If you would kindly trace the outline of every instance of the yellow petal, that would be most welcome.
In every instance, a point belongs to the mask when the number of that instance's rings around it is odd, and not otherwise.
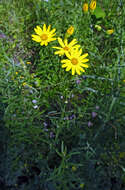
[[[72,48],[76,50],[77,52],[80,47],[80,45],[74,45]]]
[[[62,63],[70,64],[71,63],[70,60],[66,59],[65,60],[61,60],[61,64]]]
[[[45,46],[49,45],[48,44],[48,42],[45,42]]]
[[[88,56],[88,53],[83,54],[80,58],[81,59],[83,59]]]
[[[55,41],[57,39],[55,38],[51,38],[50,37],[49,42],[51,41]]]
[[[82,72],[86,72],[85,71],[81,66],[80,69]]]
[[[41,27],[40,26],[36,26],[36,27],[42,34],[43,31]]]
[[[47,31],[48,32],[50,32],[51,25],[49,25]]]
[[[84,63],[89,61],[89,59],[84,59],[80,62]]]
[[[67,64],[63,64],[62,67],[63,68],[67,67]]]
[[[46,24],[44,24],[43,27],[43,32],[46,32]]]
[[[56,54],[63,55],[64,55],[64,53],[60,51],[57,51],[53,54],[58,55]]]
[[[82,53],[82,49],[80,49],[79,52],[79,57]]]
[[[79,76],[81,74],[80,71],[80,70],[77,66],[76,68],[76,72]]]
[[[36,41],[37,42],[41,42],[41,38],[37,35],[32,35],[32,40]]]
[[[67,52],[65,52],[66,56],[70,59],[71,59],[71,55]]]
[[[63,48],[59,47],[54,47],[56,46],[52,47],[52,48],[61,50]]]
[[[60,46],[64,48],[65,46],[61,38],[58,37],[58,41],[60,45]]]
[[[68,42],[66,38],[64,41],[65,46],[69,45],[68,44]]]
[[[42,30],[38,25],[35,29],[34,27],[34,32],[35,30],[36,34],[40,35],[44,32]]]
[[[86,64],[81,63],[80,66],[87,68],[90,67]]]
[[[50,35],[52,36],[50,37],[53,37],[57,34],[55,33]]]
[[[52,34],[56,31],[55,27],[53,30],[51,30],[50,34]]]
[[[72,67],[72,75],[76,74],[75,73],[75,69],[76,68]]]
[[[71,69],[71,65],[68,65],[66,69],[66,71],[69,71]]]
[[[78,42],[76,41],[78,40],[74,39],[69,43],[69,47],[75,46],[74,45]]]
[[[46,43],[42,41],[40,44],[42,46]]]

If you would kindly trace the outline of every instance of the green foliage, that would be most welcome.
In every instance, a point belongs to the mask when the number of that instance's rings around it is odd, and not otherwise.
[[[102,18],[104,18],[106,16],[105,13],[101,8],[102,7],[98,7],[97,5],[96,9],[95,9],[93,14],[95,15],[97,19]]]
[[[67,0],[51,0],[47,1],[39,0],[29,0],[25,1],[21,0],[2,0],[0,3],[1,24],[0,33],[0,125],[0,140],[1,144],[0,165],[0,188],[11,190],[78,190],[82,189],[89,190],[125,190],[125,145],[124,140],[125,130],[124,126],[125,116],[125,105],[124,101],[125,95],[125,76],[124,41],[125,37],[124,26],[124,19],[125,13],[123,1],[106,0],[97,2],[97,7],[93,14],[89,12],[85,15],[82,10],[83,1]],[[52,28],[56,28],[56,36],[63,38],[68,27],[72,25],[75,29],[74,34],[70,36],[69,41],[76,38],[83,49],[83,53],[89,52],[89,67],[86,72],[79,76],[77,75],[73,76],[68,72],[61,68],[61,58],[54,54],[53,46],[59,46],[57,40],[45,47],[36,42],[32,41],[31,36],[34,32],[34,28],[38,25],[42,27],[44,23],[52,25]],[[114,29],[114,33],[109,35],[105,32],[109,29]],[[97,30],[95,25],[99,25],[101,30]],[[31,65],[26,63],[31,61]]]

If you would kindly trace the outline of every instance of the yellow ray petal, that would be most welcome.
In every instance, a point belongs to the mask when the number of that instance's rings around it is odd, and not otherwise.
[[[58,37],[58,41],[60,45],[60,46],[64,48],[65,46],[61,38]]]
[[[78,52],[78,49],[82,46],[78,45],[77,45],[73,46],[73,48],[77,49]]]
[[[47,40],[45,43],[45,46],[49,45],[48,44]]]
[[[54,41],[57,39],[55,38],[51,38],[50,37],[49,42]]]
[[[61,55],[65,54],[60,51],[57,51],[53,54],[57,55],[57,54]]]
[[[79,52],[79,57],[82,53],[82,49],[80,49]]]
[[[52,47],[52,48],[61,50],[63,48],[59,47],[54,47],[56,46]]]
[[[61,60],[61,64],[62,63],[70,64],[71,63],[70,60],[66,59],[65,60]]]
[[[88,62],[90,60],[88,59],[84,59],[80,61],[83,63]]]
[[[55,27],[53,30],[51,30],[50,34],[52,34],[56,31]]]
[[[44,24],[43,27],[43,32],[46,32],[46,24]]]
[[[68,44],[68,40],[66,38],[64,41],[65,46],[69,45]]]
[[[80,66],[85,67],[83,68],[87,68],[90,67],[86,64],[81,63]]]
[[[54,34],[50,34],[51,37],[53,37],[57,34],[55,32]]]
[[[76,74],[75,73],[75,69],[76,68],[72,67],[72,75]]]
[[[47,31],[48,32],[50,32],[51,25],[49,25]]]
[[[35,30],[36,34],[40,35],[44,32],[42,30],[38,25],[35,29],[34,27],[34,32]]]
[[[65,52],[66,56],[70,59],[71,59],[71,55],[67,52]],[[72,52],[71,51],[71,53],[72,53]]]
[[[86,72],[85,71],[81,66],[80,69],[82,72]]]
[[[38,31],[42,33],[43,31],[41,27],[40,26],[36,26],[37,30],[40,30]]]
[[[71,65],[68,65],[66,69],[66,71],[69,71],[71,69]]]
[[[81,59],[83,59],[87,57],[88,55],[88,53],[83,54],[80,58]]]
[[[36,41],[37,42],[41,42],[41,38],[37,35],[32,35],[32,40]]]
[[[63,68],[67,67],[67,64],[63,64],[62,67]]]
[[[42,41],[40,44],[42,46],[46,43]]]
[[[76,72],[79,76],[81,74],[80,71],[79,67],[76,67]]]
[[[69,47],[75,46],[74,45],[78,42],[76,41],[78,40],[74,39],[69,43]]]

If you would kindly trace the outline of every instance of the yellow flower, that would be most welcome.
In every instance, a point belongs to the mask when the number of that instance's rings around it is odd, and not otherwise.
[[[119,157],[121,158],[125,158],[125,152],[120,152]]]
[[[58,41],[61,47],[52,47],[54,48],[58,50],[58,51],[55,52],[55,54],[59,54],[59,56],[61,56],[65,54],[67,53],[65,52],[71,52],[73,49],[78,48],[81,46],[79,45],[75,45],[77,44],[77,40],[75,39],[73,39],[69,44],[67,39],[64,39],[64,43],[61,38],[58,38]]]
[[[81,56],[82,52],[82,49],[78,50],[80,49],[74,49],[70,52],[72,53],[66,52],[66,55],[68,59],[65,59],[60,62],[65,64],[62,65],[62,68],[66,68],[66,71],[72,70],[72,74],[73,76],[76,72],[79,76],[81,73],[81,72],[85,72],[85,71],[82,67],[88,68],[88,65],[83,63],[90,61],[88,60],[90,59],[86,59],[87,55],[88,57],[88,53],[86,53],[82,55]]]
[[[93,12],[96,8],[96,0],[92,0],[90,4],[90,8]]]
[[[110,35],[114,33],[114,29],[110,29],[105,32],[109,35]]]
[[[54,29],[50,31],[51,25],[49,25],[47,29],[46,24],[44,24],[43,26],[43,30],[40,26],[36,26],[36,28],[34,28],[34,30],[37,35],[32,34],[34,35],[32,35],[32,40],[33,40],[40,43],[41,46],[45,45],[46,46],[47,46],[49,42],[56,40],[56,38],[52,38],[56,35],[55,30],[57,29]]]
[[[88,3],[84,3],[83,5],[83,9],[84,13],[87,13],[88,11]]]
[[[30,62],[26,62],[27,65],[30,65],[32,63]]]
[[[72,26],[71,26],[67,29],[67,33],[70,35],[72,35],[74,31],[74,27]]]
[[[25,81],[23,84],[23,86],[26,86],[27,85]]]
[[[72,166],[72,171],[76,171],[78,169],[74,166]]]
[[[82,183],[80,184],[80,188],[84,188],[84,185],[86,184]]]
[[[21,76],[19,77],[22,79],[25,77]]]

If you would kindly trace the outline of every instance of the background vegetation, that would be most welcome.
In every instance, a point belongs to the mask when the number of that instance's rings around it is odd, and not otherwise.
[[[96,16],[90,13],[84,14],[82,8],[84,0],[51,0],[47,1],[39,0],[1,0],[0,3],[0,66],[0,144],[1,148],[0,161],[0,186],[2,190],[6,189],[11,190],[77,190],[81,189],[90,190],[125,190],[125,144],[124,140],[125,130],[125,82],[124,84],[125,76],[125,25],[124,21],[125,13],[125,3],[121,0],[98,0],[97,5],[102,9],[101,16]],[[42,46],[31,40],[31,36],[34,32],[34,26],[39,25],[42,27],[44,23],[51,24],[53,28],[56,28],[56,34],[63,38],[68,27],[72,25],[76,29],[70,40],[76,38],[81,46],[84,52],[89,54],[89,67],[83,75],[75,76],[61,68],[60,58],[54,54],[54,50],[51,47],[57,43],[54,42],[46,47]],[[114,29],[114,33],[110,36],[105,32],[109,29]],[[96,30],[95,25],[101,26],[101,31]],[[31,61],[31,65],[26,63]]]

